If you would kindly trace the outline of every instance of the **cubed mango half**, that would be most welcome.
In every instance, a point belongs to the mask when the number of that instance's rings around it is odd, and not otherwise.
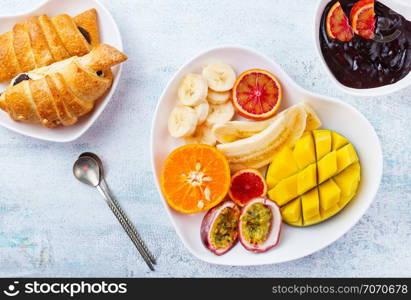
[[[315,130],[306,132],[296,143],[294,147],[285,147],[275,155],[266,175],[267,182],[269,186],[268,196],[280,206],[285,223],[295,226],[309,226],[323,221],[335,215],[355,197],[361,180],[361,169],[358,156],[352,144],[341,134],[328,130]]]

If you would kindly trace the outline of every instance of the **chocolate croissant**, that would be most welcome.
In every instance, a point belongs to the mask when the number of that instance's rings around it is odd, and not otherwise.
[[[24,22],[16,24],[11,31],[4,33],[0,35],[0,82],[8,81],[18,74],[24,72],[49,65],[52,63],[63,60],[72,56],[81,56],[90,52],[93,47],[99,45],[99,35],[97,23],[97,14],[95,8],[84,12],[72,18],[65,14],[58,15],[54,17],[50,18],[46,15],[36,16],[31,17]]]
[[[48,128],[53,128],[61,124],[65,126],[74,125],[79,117],[91,111],[96,100],[100,97],[110,88],[113,78],[110,68],[126,60],[127,56],[113,47],[105,44],[100,44],[89,53],[82,57],[75,56],[59,62],[21,74],[13,79],[10,86],[0,95],[0,108],[9,114],[11,119],[24,122],[39,123]]]

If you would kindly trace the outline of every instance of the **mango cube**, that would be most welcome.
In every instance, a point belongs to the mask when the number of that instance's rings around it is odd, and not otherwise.
[[[306,168],[307,166],[316,162],[316,158],[314,142],[311,132],[307,132],[296,142],[295,147],[293,152],[295,160],[297,163],[299,168],[302,169]]]
[[[332,150],[337,150],[349,143],[349,142],[345,137],[341,135],[336,132],[332,131]]]
[[[338,207],[339,205],[340,209],[346,206],[352,199],[356,194],[356,190],[353,194],[349,195],[342,195],[340,201],[338,203]],[[360,183],[357,183],[357,188],[359,184]]]
[[[298,174],[298,182],[297,191],[298,195],[301,195],[306,192],[313,188],[317,185],[317,168],[315,164],[312,164],[300,172]]]
[[[341,210],[341,209],[338,205],[334,205],[334,206],[326,210],[322,208],[321,207],[320,212],[322,219],[327,219],[333,216]]]
[[[322,221],[323,220],[321,215],[319,214],[311,218],[307,219],[304,218],[303,222],[304,226],[307,226],[316,224]]]
[[[344,146],[338,150],[337,151],[337,164],[338,172],[340,172],[355,162],[358,161],[358,157],[354,148],[352,144],[347,144],[349,145]]]
[[[283,216],[284,221],[291,225],[299,226],[303,225],[301,213],[301,200],[299,197],[281,208],[282,218]]]
[[[332,178],[319,186],[320,207],[325,211],[326,211],[333,207],[337,205],[337,204],[340,200],[341,196],[341,191],[339,187],[334,181]]]
[[[336,174],[338,169],[337,166],[337,153],[336,151],[332,151],[324,156],[317,164],[318,172],[318,183],[320,184],[322,183]]]
[[[298,172],[298,165],[294,159],[293,152],[290,147],[285,146],[280,151],[274,158],[268,169],[266,177],[268,188],[272,188],[279,182],[283,179],[288,177]]]
[[[314,134],[316,153],[317,161],[323,158],[325,155],[331,151],[332,138],[331,137],[331,131],[327,130],[313,130],[313,136]]]
[[[360,181],[360,167],[358,162],[353,164],[340,173],[336,176],[335,175],[334,180],[340,188],[343,196],[348,196],[355,193],[358,186],[358,182]]]
[[[280,207],[284,205],[290,201],[298,196],[297,188],[298,186],[298,174],[296,174],[292,176],[282,180],[273,188],[268,192],[269,198],[275,202]]]
[[[306,220],[311,219],[315,217],[320,216],[320,206],[318,190],[316,187],[315,189],[313,189],[309,192],[301,196],[302,202],[302,210],[303,214],[304,222],[305,224]]]

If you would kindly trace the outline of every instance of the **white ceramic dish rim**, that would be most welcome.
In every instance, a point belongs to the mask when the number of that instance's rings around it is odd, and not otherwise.
[[[363,89],[357,89],[348,87],[339,82],[329,68],[327,64],[324,59],[321,49],[320,44],[319,34],[320,24],[323,12],[325,7],[331,0],[319,0],[314,16],[314,21],[313,32],[316,49],[321,62],[326,72],[332,80],[340,89],[346,93],[357,96],[369,97],[378,96],[382,96],[391,94],[397,92],[410,86],[411,84],[411,72],[405,77],[397,82],[393,84],[375,88]],[[407,9],[411,15],[411,6],[400,1],[396,0],[377,0],[398,12],[400,8]]]
[[[281,262],[260,262],[251,264],[247,263],[230,264],[223,261],[212,261],[198,255],[185,240],[171,214],[171,209],[166,202],[163,196],[156,172],[154,146],[154,130],[156,126],[157,115],[160,107],[167,92],[172,84],[180,74],[183,69],[192,62],[211,51],[230,48],[244,50],[248,51],[267,60],[279,69],[283,70],[277,63],[267,56],[251,48],[243,46],[226,45],[222,45],[217,47],[213,47],[201,52],[185,62],[174,74],[170,79],[160,96],[154,112],[154,116],[151,125],[150,144],[151,167],[152,167],[155,184],[163,205],[172,224],[177,234],[184,245],[192,255],[201,260],[211,264],[233,266],[253,266],[274,264],[287,262],[299,259],[326,248],[344,235],[358,222],[374,200],[379,188],[381,182],[383,171],[383,159],[382,150],[379,138],[371,124],[370,125],[378,143],[378,149],[375,150],[381,161],[380,168],[375,170],[375,174],[378,178],[378,183],[375,189],[372,193],[371,199],[361,215],[351,221],[351,222],[347,227],[346,231],[336,236],[323,246],[313,251],[302,256],[300,255],[295,256]],[[354,107],[342,101],[329,97],[310,92],[300,87],[285,71],[283,76],[287,77],[288,83],[295,88],[310,96],[325,99],[331,102],[334,102],[352,109],[357,115],[368,123],[370,122]]]
[[[123,65],[121,64],[115,68],[117,68],[117,72],[109,91],[102,97],[105,99],[100,99],[97,108],[96,106],[90,115],[82,117],[85,118],[89,118],[83,126],[79,128],[78,132],[68,137],[64,137],[64,134],[57,139],[45,135],[27,132],[21,129],[16,128],[4,123],[0,124],[1,126],[17,133],[37,139],[52,142],[65,143],[74,141],[83,135],[94,123],[100,116],[111,99],[118,85],[122,73]],[[110,19],[110,21],[114,26],[113,28],[120,44],[116,47],[121,51],[123,51],[123,41],[117,24],[108,9],[98,0],[87,0],[95,3],[99,10],[104,11]],[[45,0],[33,9],[22,13],[10,16],[11,15],[0,15],[0,19],[8,19],[29,16],[40,13],[42,9],[50,3],[58,0]]]

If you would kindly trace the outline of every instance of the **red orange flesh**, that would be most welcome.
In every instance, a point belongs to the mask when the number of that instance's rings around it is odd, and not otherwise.
[[[342,8],[340,2],[336,2],[331,8],[327,14],[326,25],[327,32],[328,36],[332,39],[337,39],[343,42],[350,41],[354,36],[354,32],[352,28],[349,23],[349,20]]]
[[[280,106],[282,98],[282,89],[278,80],[274,75],[267,71],[258,69],[252,69],[242,73],[238,78],[233,88],[232,97],[233,104],[238,113],[244,117],[252,119],[261,120],[266,119],[274,115]]]
[[[267,185],[263,176],[258,170],[254,169],[243,169],[234,174],[232,178],[230,187],[229,192],[230,198],[236,203],[241,206],[243,206],[252,199],[265,196],[267,192]]]
[[[376,18],[375,20],[374,0],[359,0],[353,7],[351,11],[350,17],[352,26],[355,33],[364,38],[369,39],[373,39],[375,35],[375,26]]]

